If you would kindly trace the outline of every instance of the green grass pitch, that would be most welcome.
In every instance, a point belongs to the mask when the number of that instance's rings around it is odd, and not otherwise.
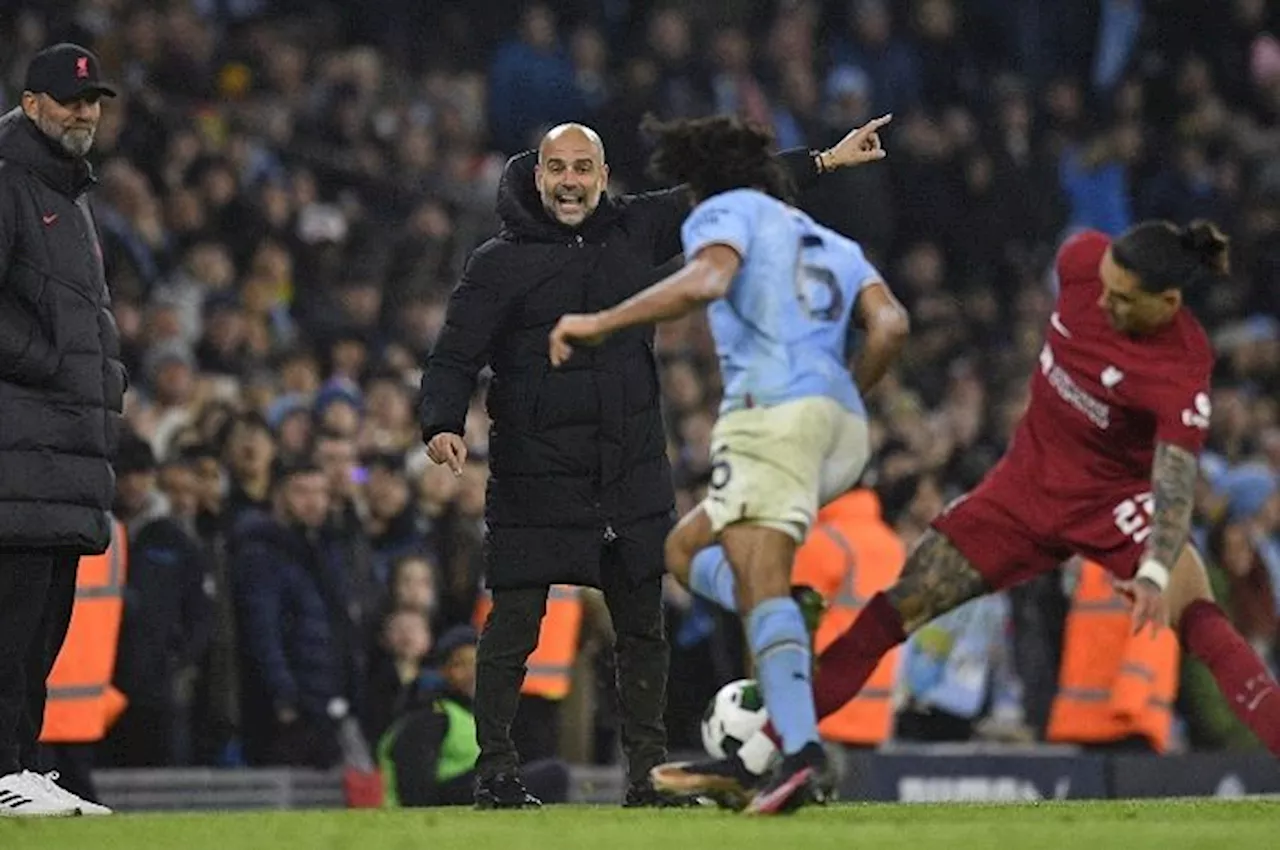
[[[160,848],[180,850],[429,850],[442,847],[475,850],[524,850],[528,848],[584,848],[608,850],[697,848],[701,850],[798,849],[876,850],[1062,848],[1138,850],[1280,848],[1280,801],[1200,801],[1074,802],[986,805],[964,804],[911,805],[853,804],[808,809],[785,818],[751,818],[713,810],[627,811],[612,806],[560,806],[537,811],[477,812],[469,810],[355,811],[121,815],[98,819],[0,820],[0,847],[4,850],[113,850],[117,848]]]

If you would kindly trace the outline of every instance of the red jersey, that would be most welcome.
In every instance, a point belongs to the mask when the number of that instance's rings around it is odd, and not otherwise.
[[[1060,290],[1031,386],[1030,405],[1014,436],[1004,466],[1053,493],[1066,496],[1103,494],[1133,484],[1150,483],[1155,443],[1168,442],[1198,454],[1207,436],[1211,411],[1209,394],[1214,358],[1207,334],[1188,308],[1179,309],[1173,322],[1151,336],[1132,337],[1114,329],[1099,302],[1103,289],[1098,268],[1110,241],[1104,234],[1092,230],[1073,237],[1061,248],[1056,265]]]

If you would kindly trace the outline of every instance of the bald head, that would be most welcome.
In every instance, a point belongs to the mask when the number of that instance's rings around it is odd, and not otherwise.
[[[544,135],[539,146],[539,162],[544,163],[548,157],[548,151],[581,153],[589,149],[600,165],[605,165],[605,155],[602,140],[595,130],[585,125],[577,123],[566,123],[555,126]]]
[[[539,147],[538,164],[535,170],[535,182],[545,208],[552,217],[563,224],[573,227],[579,226],[598,206],[601,195],[607,186],[608,168],[604,160],[604,149],[600,137],[592,128],[576,123],[568,123],[554,127],[544,135]]]

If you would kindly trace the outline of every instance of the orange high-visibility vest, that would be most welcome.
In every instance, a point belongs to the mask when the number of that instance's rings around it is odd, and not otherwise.
[[[1156,752],[1167,752],[1172,724],[1172,708],[1178,685],[1179,647],[1172,629],[1161,628],[1154,640],[1148,628],[1133,635],[1131,610],[1126,600],[1113,589],[1106,569],[1087,560],[1082,566],[1065,627],[1059,689],[1052,707],[1046,735],[1048,741],[1082,744],[1108,743],[1139,735],[1147,739]]]
[[[521,690],[522,694],[556,700],[564,698],[570,690],[572,666],[576,657],[583,613],[581,589],[575,586],[554,585],[549,589],[547,606],[541,624],[538,644],[526,663],[526,673]],[[482,629],[492,608],[492,598],[486,589],[478,598],[472,622],[477,629]]]
[[[851,625],[873,595],[890,587],[899,577],[907,555],[900,537],[882,520],[879,500],[873,491],[861,489],[849,492],[822,508],[815,525],[797,552],[792,573],[792,584],[806,584],[821,592],[829,604],[815,638],[815,650],[820,653]],[[849,744],[878,745],[889,738],[893,721],[892,692],[895,683],[899,649],[895,648],[885,655],[857,697],[835,713],[823,719],[818,727],[823,739]]]
[[[101,740],[127,705],[126,697],[112,686],[123,606],[123,591],[127,570],[127,536],[123,525],[113,520],[111,542],[105,554],[81,557],[78,566],[74,607],[67,635],[47,681],[48,697],[40,740],[47,743],[93,743]]]

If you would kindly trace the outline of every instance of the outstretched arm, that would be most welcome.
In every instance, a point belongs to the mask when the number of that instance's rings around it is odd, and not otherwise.
[[[833,146],[820,152],[798,147],[777,153],[777,160],[787,171],[797,190],[802,191],[814,185],[822,175],[844,168],[862,165],[883,159],[887,154],[877,132],[892,120],[892,115],[884,115],[852,130]],[[650,208],[648,228],[653,235],[654,263],[661,264],[680,253],[680,226],[690,211],[686,186],[679,187],[633,196],[634,200]]]
[[[741,264],[741,259],[736,249],[717,242],[701,248],[687,265],[683,268],[615,307],[592,314],[563,316],[550,334],[550,358],[553,366],[559,366],[569,359],[573,351],[572,344],[597,345],[613,333],[632,326],[648,324],[680,317],[699,306],[724,296]]]

